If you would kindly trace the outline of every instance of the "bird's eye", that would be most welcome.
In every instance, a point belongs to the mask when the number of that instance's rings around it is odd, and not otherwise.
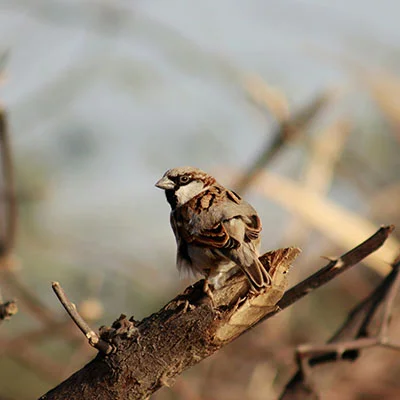
[[[190,176],[186,175],[181,175],[183,176],[180,176],[179,180],[180,184],[187,184],[190,180]]]

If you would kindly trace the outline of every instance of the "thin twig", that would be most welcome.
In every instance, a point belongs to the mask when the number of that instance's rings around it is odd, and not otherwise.
[[[59,300],[67,312],[74,322],[87,338],[90,345],[105,354],[109,354],[113,351],[113,347],[108,343],[101,339],[89,326],[86,322],[80,315],[77,310],[75,305],[69,300],[65,292],[58,282],[52,282],[52,287]]]
[[[365,241],[353,249],[343,255],[337,259],[331,261],[324,267],[287,291],[282,298],[277,304],[278,309],[272,313],[274,314],[281,310],[286,308],[303,297],[331,280],[336,276],[362,260],[367,256],[377,250],[383,244],[394,229],[393,225],[382,227],[373,235]],[[268,313],[260,322],[271,317]]]

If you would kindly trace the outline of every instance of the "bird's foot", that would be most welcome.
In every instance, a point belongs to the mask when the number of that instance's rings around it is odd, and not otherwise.
[[[212,307],[215,308],[215,305],[214,296],[210,287],[210,285],[208,280],[207,277],[204,281],[203,292],[204,290],[204,292],[210,300]]]

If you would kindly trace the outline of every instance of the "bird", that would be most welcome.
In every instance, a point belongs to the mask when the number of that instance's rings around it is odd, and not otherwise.
[[[261,221],[255,209],[235,192],[227,189],[217,182],[215,178],[198,168],[186,166],[169,169],[164,174],[161,179],[156,182],[155,186],[165,191],[167,201],[171,207],[170,222],[177,243],[177,254],[176,261],[178,270],[205,276],[204,291],[213,301],[213,295],[210,286],[217,290],[223,287],[228,278],[240,271],[244,273],[250,284],[250,291],[258,293],[271,284],[271,276],[259,260],[260,236],[262,228]]]

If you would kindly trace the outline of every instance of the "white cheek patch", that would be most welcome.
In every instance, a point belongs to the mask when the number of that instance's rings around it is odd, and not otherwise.
[[[178,204],[178,205],[182,205],[194,197],[202,191],[204,190],[203,183],[204,182],[198,181],[193,181],[188,184],[182,186],[175,192]]]

